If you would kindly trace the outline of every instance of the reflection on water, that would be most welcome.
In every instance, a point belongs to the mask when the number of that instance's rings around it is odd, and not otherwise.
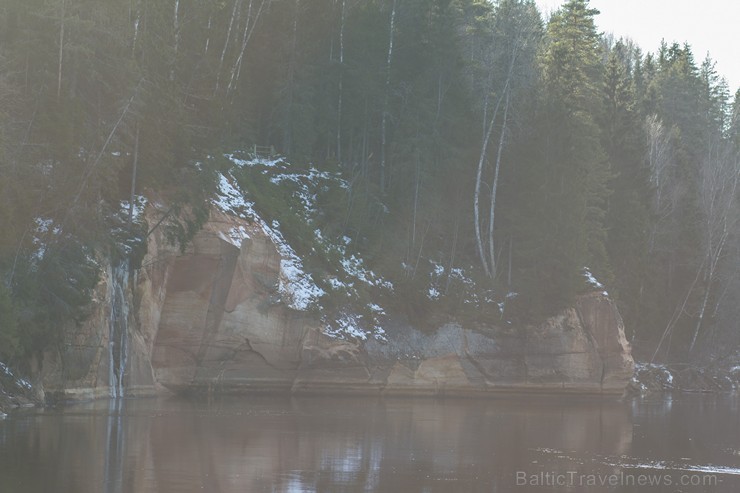
[[[123,411],[124,399],[117,398],[109,401],[109,410],[107,418],[107,428],[106,453],[104,457],[104,486],[103,491],[106,493],[122,493],[125,441],[123,420],[124,416]]]
[[[457,400],[294,397],[263,397],[227,398],[206,403],[175,399],[120,400],[71,406],[63,409],[16,415],[0,424],[0,492],[139,493],[202,492],[221,493],[382,491],[386,492],[515,491],[740,491],[740,426],[736,396],[687,396],[619,402],[593,399],[508,397],[492,400]],[[621,483],[600,485],[582,480],[607,481],[612,477],[656,473],[667,475],[675,484],[661,487]],[[688,473],[701,477],[717,474],[716,485],[676,487],[675,482]]]

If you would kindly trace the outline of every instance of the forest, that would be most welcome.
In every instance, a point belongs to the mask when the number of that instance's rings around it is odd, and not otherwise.
[[[530,0],[2,0],[0,12],[0,357],[18,361],[57,342],[63,326],[84,320],[105,259],[127,256],[135,263],[149,234],[120,209],[138,194],[154,194],[171,206],[172,214],[163,219],[174,240],[185,244],[206,218],[224,153],[269,146],[295,166],[335,173],[349,185],[321,204],[320,230],[328,238],[350,237],[355,253],[402,288],[396,302],[412,315],[434,310],[451,316],[498,320],[501,301],[510,319],[521,325],[554,314],[598,281],[618,303],[630,341],[661,359],[684,360],[723,356],[740,345],[740,189],[740,91],[728,87],[711,58],[697,59],[688,40],[666,40],[657,52],[646,52],[630,40],[596,30],[597,12],[584,0],[570,0],[547,19]],[[489,304],[467,309],[456,296],[455,275],[463,269]],[[258,205],[265,217],[290,221],[291,209],[267,196]],[[436,266],[442,266],[446,282],[438,301],[426,296],[425,287]],[[301,253],[301,225],[285,232]]]

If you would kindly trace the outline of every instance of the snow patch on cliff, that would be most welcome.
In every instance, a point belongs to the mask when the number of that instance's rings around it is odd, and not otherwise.
[[[324,327],[323,332],[330,337],[342,339],[357,339],[365,341],[370,337],[383,342],[387,342],[385,330],[379,325],[375,315],[371,316],[369,322],[364,315],[353,313],[342,312],[333,320],[323,318]]]
[[[585,279],[588,286],[596,290],[602,290],[601,293],[604,296],[609,296],[608,292],[604,289],[604,285],[596,279],[597,278],[593,275],[588,267],[584,267],[582,270],[582,274]]]
[[[308,224],[317,222],[320,207],[319,200],[325,193],[349,188],[349,184],[337,173],[317,170],[313,167],[295,167],[280,157],[254,157],[245,152],[236,151],[223,156],[233,164],[231,170],[220,173],[217,193],[213,202],[222,212],[249,220],[253,226],[240,230],[235,228],[222,234],[225,240],[239,246],[243,240],[256,230],[260,230],[271,239],[281,257],[281,264],[278,290],[284,303],[297,310],[323,309],[322,300],[327,294],[325,290],[332,292],[331,296],[339,301],[336,310],[323,310],[322,321],[325,334],[338,338],[366,340],[370,338],[385,341],[385,330],[381,327],[386,312],[381,306],[364,298],[368,290],[360,290],[360,285],[370,286],[373,293],[394,291],[393,283],[374,272],[356,252],[352,252],[350,246],[352,241],[348,236],[330,237],[317,227],[313,228],[313,240],[308,247],[321,258],[330,258],[323,280],[325,284],[320,287],[306,270],[303,261],[286,239],[279,221],[268,222],[257,213],[255,203],[250,200],[248,191],[241,188],[235,177],[245,173],[249,176],[266,178],[270,185],[280,188],[281,197],[287,191],[291,196],[289,209]]]
[[[140,222],[143,216],[144,211],[149,201],[142,195],[135,195],[134,198],[133,214],[132,218],[134,222]],[[131,206],[130,205],[130,201],[126,200],[120,201],[119,216],[127,219],[130,213]]]
[[[291,308],[304,311],[317,304],[320,298],[326,292],[316,285],[310,274],[306,273],[301,260],[293,249],[287,242],[280,231],[280,224],[274,220],[271,227],[263,226],[264,231],[276,246],[281,256],[281,268],[280,281],[278,290]]]
[[[0,370],[6,378],[10,378],[16,386],[25,390],[31,390],[32,386],[29,381],[23,378],[16,376],[9,366],[0,361]]]
[[[301,311],[305,311],[318,305],[319,298],[326,293],[317,286],[310,274],[305,271],[302,261],[285,239],[281,232],[279,223],[275,220],[270,227],[256,212],[253,202],[245,198],[245,194],[238,189],[232,176],[220,174],[217,195],[212,202],[222,211],[253,222],[267,235],[276,247],[281,256],[281,264],[278,290],[284,302],[291,308]],[[240,246],[242,241],[249,236],[244,227],[230,229],[228,237]]]

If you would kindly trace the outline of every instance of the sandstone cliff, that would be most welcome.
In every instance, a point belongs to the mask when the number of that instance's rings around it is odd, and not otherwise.
[[[382,337],[357,338],[329,336],[316,314],[292,308],[280,291],[285,265],[274,239],[260,224],[216,210],[184,254],[167,243],[159,230],[149,238],[148,252],[139,271],[129,276],[109,267],[98,288],[95,314],[81,327],[68,333],[61,350],[49,352],[40,366],[40,380],[48,395],[61,398],[152,393],[168,389],[176,391],[234,392],[247,391],[346,392],[397,394],[483,394],[498,391],[554,391],[622,393],[633,373],[633,362],[621,319],[612,300],[599,291],[580,297],[575,305],[536,327],[465,327],[452,323],[424,332],[389,318]],[[148,214],[158,214],[155,206],[150,205]]]

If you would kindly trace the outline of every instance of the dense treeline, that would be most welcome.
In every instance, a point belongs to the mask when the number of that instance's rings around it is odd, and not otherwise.
[[[270,144],[293,161],[341,173],[351,186],[323,211],[326,234],[349,235],[368,261],[405,287],[403,303],[416,308],[430,302],[422,295],[432,261],[443,266],[448,277],[461,267],[496,301],[507,299],[506,316],[524,321],[553,313],[585,289],[584,267],[604,283],[620,305],[630,334],[679,353],[728,340],[739,256],[738,153],[738,94],[734,99],[709,58],[697,64],[689,45],[664,44],[657,53],[644,54],[635,44],[598,33],[587,0],[571,0],[546,20],[530,0],[439,0],[6,0],[0,7],[0,287],[0,354],[37,349],[54,341],[60,325],[82,318],[98,274],[95,255],[115,255],[136,231],[121,218],[121,203],[134,191],[156,190],[172,204],[202,212],[214,181],[205,156],[218,150]],[[455,313],[454,283],[447,282],[448,310]],[[175,225],[184,237],[198,224]]]

